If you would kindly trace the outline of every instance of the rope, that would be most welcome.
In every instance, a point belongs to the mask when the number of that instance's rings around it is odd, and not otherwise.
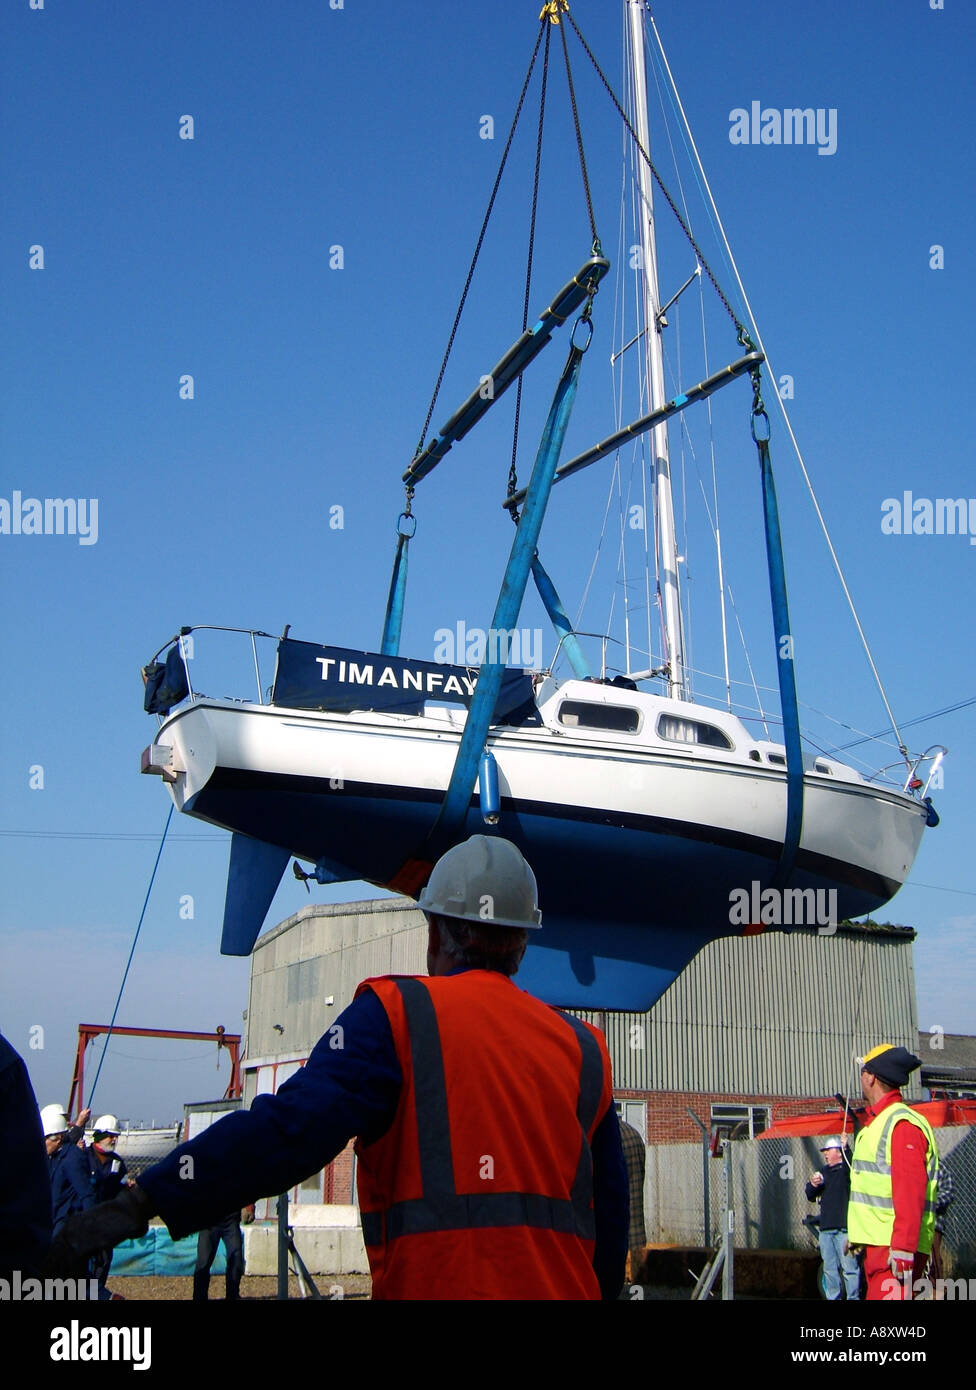
[[[90,1109],[107,1052],[109,1043],[116,1020],[123,993],[144,919],[152,889],[173,815],[174,806],[171,804],[137,926],[108,1029],[105,1038],[105,1042],[88,1099]],[[83,1103],[84,1097],[78,1098]]]
[[[641,143],[627,115],[582,34],[571,13],[567,17],[610,98],[679,224],[738,332],[745,331],[714,275],[703,253],[648,154]]]
[[[863,990],[866,959],[867,936],[862,937],[861,963],[858,986],[858,993],[856,998],[852,1028],[851,1059],[851,1064],[856,1087],[858,1079],[857,1062],[857,1034]],[[846,1095],[844,1113],[843,1126],[845,1133],[850,1107],[850,1097]]]
[[[581,171],[594,251],[598,250],[599,244],[586,165],[582,135],[569,59],[565,30],[565,26],[560,25],[560,32],[562,41],[565,65]]]
[[[550,27],[545,25],[545,39],[535,162],[523,308],[522,333],[526,331],[529,313],[531,278],[534,259],[534,249],[542,151],[544,120],[550,49]],[[513,438],[508,483],[508,497],[518,490],[517,457],[523,384],[522,374],[518,377],[513,430]],[[517,526],[519,519],[518,507],[511,507],[512,522]]]
[[[544,25],[540,24],[539,31],[511,125],[467,276],[448,342],[438,375],[415,455],[422,451],[454,341],[491,215],[535,63],[542,38]]]

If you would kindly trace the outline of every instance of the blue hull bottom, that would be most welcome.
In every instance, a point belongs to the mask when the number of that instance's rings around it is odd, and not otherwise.
[[[708,940],[741,933],[742,926],[730,922],[730,892],[758,883],[761,890],[770,884],[781,847],[777,843],[653,817],[624,816],[545,803],[504,803],[496,833],[517,843],[536,873],[544,926],[533,935],[517,981],[546,1002],[577,1008],[640,1011],[651,1007]],[[422,845],[442,798],[432,791],[422,801],[415,790],[348,784],[334,791],[317,779],[218,770],[185,809],[191,814],[314,862],[324,857],[339,868],[339,876],[387,885]],[[854,866],[800,852],[790,887],[837,891],[837,918],[859,916],[884,904],[900,886]],[[267,904],[238,873],[238,893],[228,899],[224,950],[248,952],[262,925]],[[472,805],[463,834],[487,833],[478,806]],[[278,866],[283,860],[268,853],[258,860]]]

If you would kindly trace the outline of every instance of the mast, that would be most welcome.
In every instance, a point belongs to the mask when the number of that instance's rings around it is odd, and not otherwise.
[[[660,564],[660,591],[670,667],[668,694],[672,698],[685,700],[684,644],[667,426],[663,422],[652,430],[654,508]],[[639,195],[638,218],[640,226],[643,278],[643,338],[650,409],[655,410],[666,404],[653,204],[652,173],[644,160],[636,153]],[[645,151],[650,152],[645,63],[644,0],[627,0],[631,57],[632,124]]]

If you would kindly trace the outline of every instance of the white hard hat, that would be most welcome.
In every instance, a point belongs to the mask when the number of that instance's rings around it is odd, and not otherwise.
[[[430,879],[417,902],[422,911],[489,925],[506,926],[533,930],[541,927],[542,922],[535,876],[516,846],[506,839],[476,835],[448,851],[436,864]]]
[[[40,1109],[40,1119],[44,1137],[48,1137],[66,1132],[68,1128],[63,1109],[60,1105],[52,1104]]]
[[[844,1146],[841,1140],[837,1138],[829,1138],[821,1145],[820,1152],[826,1152],[829,1150],[842,1150]]]
[[[93,1125],[93,1131],[102,1133],[111,1134],[118,1136],[120,1132],[119,1124],[116,1116],[110,1114],[106,1114],[99,1117]]]

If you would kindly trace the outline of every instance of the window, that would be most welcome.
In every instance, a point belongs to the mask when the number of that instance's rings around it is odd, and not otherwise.
[[[665,740],[731,750],[733,746],[732,742],[721,729],[701,722],[663,713],[659,718],[657,728],[658,736]]]
[[[640,724],[640,712],[633,708],[609,704],[602,704],[579,701],[564,701],[559,708],[559,722],[569,727],[585,728],[633,734],[638,731]]]
[[[646,1142],[646,1103],[642,1100],[625,1100],[614,1100],[614,1107],[620,1119],[634,1128]]]
[[[323,1169],[304,1180],[296,1189],[297,1205],[321,1204],[323,1200]]]
[[[770,753],[767,755],[769,763],[779,766],[786,766],[786,756],[778,753]]]
[[[821,774],[828,775],[832,775],[832,768],[823,762],[817,761],[814,765],[814,771]]]
[[[769,1106],[721,1103],[712,1105],[710,1118],[713,1129],[720,1127],[726,1132],[741,1125],[743,1128],[735,1133],[736,1138],[755,1138],[769,1126],[770,1120]]]

